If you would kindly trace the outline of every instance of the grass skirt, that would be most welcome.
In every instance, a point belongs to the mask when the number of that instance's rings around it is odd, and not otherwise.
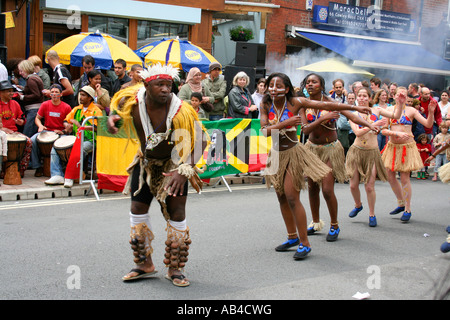
[[[392,171],[407,172],[415,171],[419,170],[424,166],[415,142],[411,142],[406,144],[395,144],[389,141],[388,142],[383,151],[382,155],[382,159],[386,168]]]
[[[266,180],[266,184],[269,189],[272,184],[277,193],[284,194],[284,181],[286,172],[288,172],[293,180],[294,186],[297,191],[308,188],[305,180],[305,176],[309,177],[315,182],[319,182],[332,170],[328,166],[321,161],[316,155],[311,152],[302,144],[298,143],[297,145],[287,150],[281,151],[270,149],[267,160],[266,166],[264,173]]]
[[[329,162],[331,163],[332,170],[334,178],[340,183],[344,183],[348,178],[346,173],[345,162],[345,156],[344,149],[339,141],[339,140],[328,144],[322,145],[318,145],[313,143],[308,140],[306,145],[313,153],[317,155],[322,162],[326,164]]]
[[[381,158],[381,154],[378,148],[368,149],[360,148],[354,145],[349,148],[346,158],[346,169],[347,175],[352,178],[356,168],[358,170],[360,177],[360,183],[366,183],[371,176],[374,165],[375,165],[377,174],[375,177],[382,181],[387,181],[387,174],[386,169],[383,162]]]
[[[445,165],[439,168],[439,176],[440,180],[444,183],[450,183],[450,162]]]

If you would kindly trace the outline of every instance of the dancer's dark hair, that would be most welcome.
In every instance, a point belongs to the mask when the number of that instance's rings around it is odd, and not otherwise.
[[[289,88],[288,93],[287,91],[286,96],[287,100],[289,100],[295,96],[295,92],[292,84],[290,79],[286,74],[278,72],[274,73],[272,73],[267,79],[265,83],[267,89],[272,79],[276,77],[280,78],[283,82],[286,88]],[[267,103],[271,104],[272,100],[269,94],[265,94],[262,101],[263,103]]]
[[[326,94],[325,91],[325,79],[320,75],[316,73],[310,73],[304,78],[300,84],[300,90],[299,95],[304,97],[304,90],[306,87],[306,83],[309,77],[314,76],[315,76],[319,79],[322,89],[322,93]]]

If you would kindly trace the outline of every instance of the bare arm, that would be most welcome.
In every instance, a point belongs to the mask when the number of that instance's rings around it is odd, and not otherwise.
[[[43,117],[38,114],[36,114],[35,120],[35,124],[36,124],[38,128],[38,132],[44,131],[43,130],[47,128],[42,124],[42,121],[41,121]]]
[[[435,159],[437,155],[446,150],[450,147],[450,139],[446,140],[448,141],[443,142],[441,147],[435,151],[432,155],[425,160],[424,163],[429,163],[434,157]]]
[[[62,85],[63,85],[64,89],[62,92],[62,96],[66,96],[74,93],[73,89],[71,84],[67,78],[64,78],[60,80]]]
[[[378,133],[380,131],[379,130],[375,125],[368,122],[364,119],[355,114],[355,113],[343,110],[341,113],[348,118],[352,122],[368,128],[369,130],[366,130],[367,133],[367,131],[372,130]]]
[[[302,107],[307,108],[320,109],[330,111],[334,111],[353,110],[358,111],[362,113],[370,113],[371,110],[370,107],[363,107],[352,105],[331,101],[322,101],[310,100],[303,97],[296,97],[295,99],[299,101]]]
[[[415,119],[423,125],[428,128],[431,128],[433,124],[434,120],[434,113],[437,103],[434,101],[436,100],[432,100],[429,105],[428,110],[428,116],[429,117],[425,118],[415,109],[414,110],[414,119]]]

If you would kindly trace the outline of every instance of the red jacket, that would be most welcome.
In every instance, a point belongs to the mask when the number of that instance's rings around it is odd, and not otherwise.
[[[441,108],[437,105],[435,109],[434,116],[434,121],[438,126],[441,124],[442,120],[442,115],[440,109]],[[425,108],[424,109],[424,117],[427,118],[428,116],[428,107],[430,102],[433,98],[429,97],[431,98],[427,101],[422,101],[422,99],[420,96],[419,100],[421,104],[421,107]],[[425,133],[429,134],[433,132],[432,127],[428,128],[424,127],[425,131]]]
[[[416,143],[418,150],[427,149],[429,150],[425,151],[419,151],[420,155],[421,158],[423,163],[431,154],[432,150],[431,144],[428,144]]]

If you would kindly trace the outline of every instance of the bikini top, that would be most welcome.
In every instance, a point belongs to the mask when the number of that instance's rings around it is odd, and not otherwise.
[[[278,119],[278,114],[274,107],[273,103],[268,114],[268,121],[270,125],[273,125],[279,122],[282,122],[295,115],[288,109],[287,110],[286,103],[283,109],[283,111],[280,116],[280,119]],[[288,129],[292,128],[292,126],[289,126],[285,128]]]
[[[318,114],[316,109],[311,109],[309,108],[305,110],[306,116],[308,123],[312,123],[313,122],[322,116],[325,115],[331,111],[323,110],[319,110]],[[331,124],[337,121],[337,119],[333,119],[326,121],[325,124]]]
[[[401,118],[399,120],[395,119],[391,119],[390,122],[391,126],[393,124],[408,125],[412,125],[412,121],[406,116],[405,111],[404,109]]]
[[[378,115],[372,113],[369,117],[364,120],[368,121],[366,122],[373,123],[381,119],[382,118],[380,114],[380,116],[376,116]],[[359,128],[363,128],[365,126],[359,125]],[[358,112],[358,116],[361,118],[362,118],[360,114]]]

